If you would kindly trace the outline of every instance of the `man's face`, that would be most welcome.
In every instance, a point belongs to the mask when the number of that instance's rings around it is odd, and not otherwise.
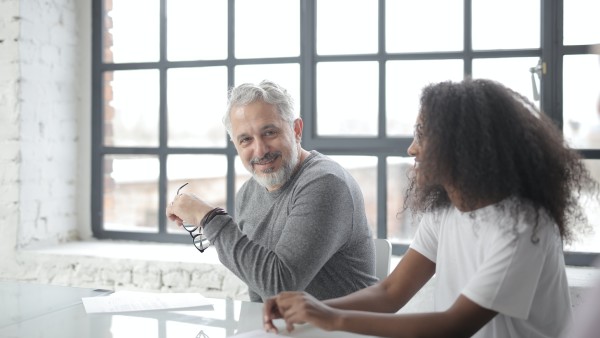
[[[247,105],[233,107],[230,113],[232,132],[232,139],[243,164],[258,182],[270,191],[276,190],[289,180],[299,160],[299,143],[303,125],[296,119],[293,130],[287,122],[282,119],[275,106],[261,101],[257,101]]]

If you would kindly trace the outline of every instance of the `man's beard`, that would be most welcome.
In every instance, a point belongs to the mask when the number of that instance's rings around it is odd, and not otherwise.
[[[267,172],[265,171],[258,173],[252,168],[252,174],[254,179],[262,186],[268,189],[272,187],[279,187],[286,183],[292,176],[299,160],[298,155],[299,153],[298,146],[295,142],[290,153],[290,158],[282,157],[282,163],[280,169],[276,171]],[[267,162],[279,156],[282,156],[281,152],[277,151],[272,153],[270,152],[261,158],[255,158],[250,161],[251,165],[262,162]]]

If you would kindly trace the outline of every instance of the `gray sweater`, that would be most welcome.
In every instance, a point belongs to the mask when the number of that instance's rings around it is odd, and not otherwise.
[[[251,301],[260,301],[284,291],[304,290],[320,300],[342,296],[376,283],[374,246],[366,218],[362,193],[354,178],[337,163],[313,150],[300,168],[284,186],[270,193],[252,178],[243,185],[237,195],[235,212],[237,223],[228,215],[216,216],[205,228],[205,234],[216,249],[221,262],[248,285]]]

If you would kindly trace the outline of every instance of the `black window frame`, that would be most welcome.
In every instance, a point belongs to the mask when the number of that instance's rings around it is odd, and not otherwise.
[[[227,210],[233,210],[235,195],[234,161],[237,154],[231,142],[227,142],[226,148],[177,148],[167,147],[166,84],[167,69],[183,67],[226,66],[228,70],[228,87],[234,85],[234,67],[240,65],[294,63],[300,64],[300,115],[304,121],[303,146],[307,149],[316,149],[325,154],[338,155],[374,156],[378,158],[377,171],[377,237],[387,238],[387,230],[386,179],[387,175],[386,160],[388,156],[406,156],[406,150],[412,141],[410,137],[386,137],[386,62],[396,60],[420,60],[453,59],[463,60],[465,77],[472,73],[472,61],[476,58],[509,57],[538,57],[542,59],[544,71],[540,83],[540,108],[562,128],[562,60],[564,55],[589,54],[589,45],[562,46],[562,18],[563,0],[549,1],[541,0],[541,46],[535,49],[496,50],[474,51],[471,46],[471,34],[472,0],[464,0],[464,50],[455,52],[402,53],[386,53],[385,48],[385,0],[378,0],[379,21],[378,26],[379,50],[374,54],[346,55],[316,55],[316,0],[300,0],[300,13],[301,54],[297,57],[238,59],[234,57],[235,0],[228,0],[228,58],[224,60],[204,61],[168,61],[166,57],[166,0],[160,0],[160,60],[156,62],[128,63],[104,63],[102,59],[104,22],[103,0],[92,0],[92,7],[92,177],[91,216],[93,236],[99,239],[115,239],[178,243],[188,243],[190,237],[166,232],[166,216],[159,211],[159,233],[149,233],[110,231],[103,229],[103,156],[108,155],[129,154],[138,155],[142,154],[158,156],[160,165],[159,186],[159,210],[165,210],[167,199],[166,157],[172,154],[224,154],[228,159],[227,186]],[[379,121],[377,137],[323,137],[316,134],[316,64],[331,61],[376,61],[379,65]],[[108,147],[103,145],[103,74],[111,70],[158,69],[160,74],[160,115],[159,146],[155,148],[147,147]],[[600,254],[591,252],[564,252],[567,265],[590,266]],[[580,149],[582,156],[587,159],[600,159],[600,149]],[[403,255],[408,248],[408,244],[393,244],[393,255]]]

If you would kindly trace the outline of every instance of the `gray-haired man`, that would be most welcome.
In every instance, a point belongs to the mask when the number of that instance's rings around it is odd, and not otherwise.
[[[285,89],[270,81],[264,81],[259,84],[243,84],[230,90],[228,107],[223,121],[244,165],[253,177],[242,186],[236,197],[235,219],[191,194],[179,194],[167,209],[167,216],[180,225],[191,224],[203,227],[204,234],[217,250],[221,262],[248,285],[251,301],[261,301],[282,291],[303,290],[320,299],[339,297],[375,283],[374,270],[374,247],[365,214],[363,197],[359,186],[349,173],[338,164],[320,153],[303,149],[300,144],[304,121],[295,117],[292,98]]]

